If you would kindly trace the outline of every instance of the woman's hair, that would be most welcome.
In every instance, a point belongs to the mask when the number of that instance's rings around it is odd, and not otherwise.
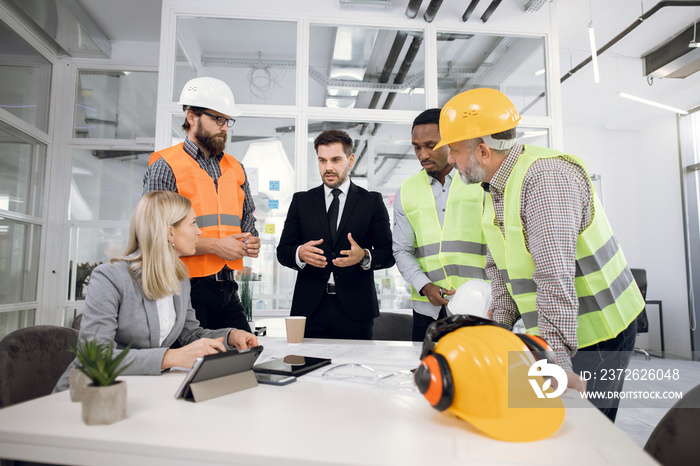
[[[121,260],[131,262],[130,270],[135,279],[140,279],[145,297],[150,300],[154,300],[180,293],[180,282],[189,277],[187,266],[179,259],[177,252],[168,242],[168,226],[176,227],[190,211],[192,205],[188,199],[174,192],[164,191],[153,191],[144,195],[135,207],[131,220],[128,244],[123,256],[111,259],[110,263]]]

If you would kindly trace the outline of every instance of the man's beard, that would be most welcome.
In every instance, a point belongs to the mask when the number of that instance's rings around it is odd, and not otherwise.
[[[195,137],[202,147],[206,150],[212,155],[216,155],[221,153],[224,151],[226,142],[226,137],[222,138],[218,137],[220,133],[214,134],[206,134],[201,126],[199,126],[195,134]]]
[[[426,174],[434,178],[439,172],[441,170],[438,170],[436,165],[432,165],[432,167],[436,167],[434,168],[429,170],[428,168],[425,168],[426,172]]]
[[[323,175],[323,183],[331,189],[339,188],[347,179],[349,171],[349,166],[341,175],[336,172],[331,170],[327,170]],[[328,173],[335,173],[337,182],[331,184],[327,183],[324,176]]]
[[[483,182],[487,175],[486,169],[480,166],[477,162],[475,158],[470,155],[467,156],[470,158],[464,174],[460,169],[460,176],[462,180],[466,184],[474,184]]]

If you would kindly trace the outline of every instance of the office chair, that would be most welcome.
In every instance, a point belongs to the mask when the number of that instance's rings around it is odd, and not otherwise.
[[[677,401],[659,422],[653,431],[643,449],[664,466],[683,466],[695,464],[700,464],[700,449],[697,444],[697,434],[700,430],[700,384],[684,395],[682,399]]]
[[[0,341],[0,408],[4,407],[50,394],[61,375],[72,361],[75,356],[67,350],[76,345],[79,331],[75,329],[46,325],[41,325],[15,330]],[[40,463],[0,459],[1,466],[46,466]]]
[[[389,312],[381,312],[379,317],[374,319],[373,330],[373,340],[379,340],[408,341],[412,340],[412,315]]]
[[[40,325],[19,329],[9,334],[0,341],[0,408],[50,394],[58,380],[75,356],[67,350],[76,345],[79,332],[75,329],[48,325]]]
[[[640,269],[632,268],[630,269],[644,300],[646,300],[647,284],[647,277],[645,269]],[[649,329],[648,316],[647,318],[646,305],[636,319],[637,323],[637,334],[644,333],[648,333]],[[633,352],[643,354],[646,360],[650,360],[651,357],[647,351],[641,348],[635,347]]]
[[[82,313],[78,315],[77,315],[73,321],[71,327],[79,331],[81,329],[80,328],[83,315]]]

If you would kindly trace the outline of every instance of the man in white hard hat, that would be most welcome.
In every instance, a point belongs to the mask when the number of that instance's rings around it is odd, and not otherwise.
[[[472,279],[486,280],[485,270],[486,243],[481,230],[481,214],[484,194],[480,187],[463,183],[454,165],[448,162],[448,147],[434,149],[440,140],[439,121],[441,109],[433,108],[423,112],[415,118],[412,128],[412,143],[416,155],[423,169],[403,182],[393,201],[394,217],[393,240],[393,254],[398,268],[403,277],[411,286],[411,297],[413,313],[412,337],[413,341],[423,341],[428,325],[438,319],[446,317],[447,296],[451,295],[464,283]]]
[[[258,257],[260,242],[255,226],[254,205],[244,167],[234,157],[224,152],[228,129],[236,122],[232,117],[240,115],[231,90],[223,81],[208,76],[189,80],[182,90],[180,102],[185,112],[185,120],[182,126],[188,133],[184,142],[152,154],[143,183],[143,192],[158,191],[175,191],[189,199],[197,217],[197,224],[202,232],[195,255],[182,258],[190,272],[192,305],[203,328],[217,328],[230,327],[251,331],[237,292],[238,286],[234,278],[234,271],[243,269],[242,257]]]

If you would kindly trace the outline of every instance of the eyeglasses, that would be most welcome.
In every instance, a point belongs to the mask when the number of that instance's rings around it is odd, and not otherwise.
[[[223,126],[225,123],[230,128],[233,126],[236,120],[232,118],[227,118],[215,115],[212,114],[207,112],[202,113],[210,117],[215,120],[215,121],[218,126]]]

